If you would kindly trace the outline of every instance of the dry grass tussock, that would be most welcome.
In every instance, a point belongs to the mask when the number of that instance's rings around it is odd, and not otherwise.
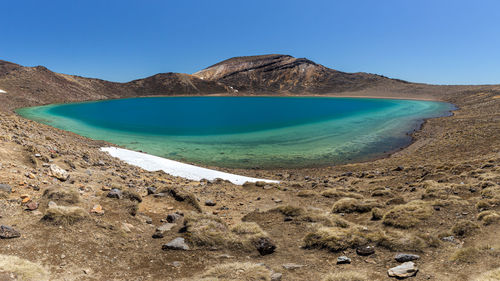
[[[486,210],[488,211],[484,211],[478,214],[477,218],[478,220],[483,222],[484,225],[489,225],[500,221],[500,214],[496,212],[491,210]]]
[[[83,208],[74,206],[64,206],[52,205],[47,208],[44,215],[41,220],[48,223],[55,225],[71,225],[83,220],[89,218],[88,214]]]
[[[402,205],[395,206],[388,211],[383,217],[382,222],[386,225],[405,229],[410,228],[416,225],[422,221],[432,216],[433,212],[433,209],[429,203],[424,201],[418,200],[414,200]]]
[[[230,228],[221,218],[215,216],[192,212],[185,215],[184,220],[185,228],[188,235],[188,240],[197,246],[218,248],[222,247],[234,249],[239,249],[247,251],[255,250],[255,242],[261,238],[268,238],[268,234],[261,229],[259,225],[253,222],[241,222]]]
[[[475,279],[473,280],[476,281],[500,281],[500,267],[486,272],[485,272]]]
[[[423,235],[419,236],[398,231],[386,231],[379,229],[371,230],[365,227],[357,225],[353,225],[348,228],[330,227],[320,227],[308,233],[304,238],[304,246],[307,248],[312,248],[327,249],[331,251],[336,252],[365,245],[372,244],[394,251],[421,251],[428,246],[437,247],[440,243],[438,237],[427,236]]]
[[[323,281],[367,281],[369,280],[367,276],[361,273],[352,271],[346,271],[342,272],[330,273],[321,280]]]
[[[355,213],[353,212],[362,213],[371,211],[372,208],[379,206],[379,205],[376,201],[372,200],[363,200],[352,198],[343,198],[334,203],[332,210],[333,213]]]
[[[216,265],[203,273],[199,276],[193,278],[189,278],[188,280],[199,281],[244,281],[270,281],[271,279],[272,272],[263,265],[247,262],[235,262],[233,263],[222,264]]]
[[[476,248],[472,247],[464,247],[466,248],[461,248],[456,251],[451,255],[450,260],[454,262],[463,263],[474,263],[480,255],[480,251]]]
[[[349,222],[343,219],[337,215],[324,211],[320,209],[314,209],[312,208],[306,209],[289,205],[284,205],[271,210],[272,211],[277,211],[281,213],[286,216],[294,217],[295,220],[300,221],[314,223],[319,223],[324,226],[328,226],[332,227],[335,226],[343,228],[347,228],[349,226]]]
[[[456,223],[451,230],[454,235],[463,237],[467,236],[472,235],[480,231],[480,229],[479,225],[473,222],[465,220]]]
[[[37,264],[24,259],[22,259],[16,256],[0,255],[0,272],[12,273],[17,276],[16,280],[33,280],[42,281],[49,280],[49,275],[47,271],[41,266]]]
[[[331,188],[327,189],[322,192],[321,193],[322,196],[330,198],[344,198],[348,197],[349,198],[361,199],[364,197],[363,196],[357,193],[345,191],[338,190],[335,188]]]
[[[75,190],[69,188],[58,186],[53,186],[48,188],[44,191],[42,196],[43,200],[48,201],[53,201],[59,204],[65,205],[66,204],[76,204],[80,202],[80,197],[79,193]]]
[[[197,199],[194,194],[190,193],[174,187],[165,187],[161,189],[160,188],[159,193],[163,193],[168,194],[173,197],[176,201],[185,202],[192,206],[197,211],[202,213],[202,209]]]

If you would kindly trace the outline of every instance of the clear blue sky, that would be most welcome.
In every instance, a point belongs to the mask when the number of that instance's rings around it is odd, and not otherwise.
[[[348,72],[364,71],[417,82],[445,84],[473,84],[500,83],[500,1],[494,0],[463,1],[459,0],[408,0],[324,1],[222,0],[177,1],[143,0],[139,1],[115,0],[34,1],[6,0],[0,2],[1,20],[0,35],[0,59],[30,66],[43,65],[54,71],[116,81],[127,81],[163,72],[177,72],[192,73],[226,58],[236,56],[275,53],[289,54],[298,57],[305,57],[331,68]]]

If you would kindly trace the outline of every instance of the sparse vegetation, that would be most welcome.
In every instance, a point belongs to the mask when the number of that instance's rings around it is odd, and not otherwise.
[[[451,230],[454,235],[464,237],[464,236],[468,236],[474,234],[478,232],[480,228],[476,223],[470,221],[464,220],[455,224]]]
[[[0,254],[0,273],[5,272],[12,273],[17,276],[16,281],[19,277],[19,280],[33,280],[42,281],[49,280],[49,275],[47,271],[41,266],[37,264],[24,259],[22,259],[16,256],[6,255]],[[9,278],[8,280],[14,280]]]
[[[395,227],[400,228],[409,228],[415,226],[423,220],[427,219],[432,216],[433,210],[429,203],[419,200],[415,200],[410,202],[403,205],[398,205],[389,210],[384,216],[382,221],[386,225]]]
[[[480,253],[480,252],[477,248],[471,247],[464,247],[466,248],[462,248],[455,251],[450,258],[451,261],[461,263],[472,263],[476,260]]]
[[[484,211],[478,214],[477,218],[478,220],[483,222],[484,225],[489,225],[496,222],[500,221],[500,214],[497,213],[497,212],[490,210],[486,211]]]
[[[83,208],[75,206],[60,206],[56,205],[54,206],[50,206],[46,210],[44,216],[42,217],[42,221],[47,222],[54,225],[71,225],[78,222],[88,218],[88,214]]]
[[[352,198],[361,199],[364,197],[363,196],[357,193],[344,191],[339,190],[335,188],[331,188],[327,189],[322,192],[321,193],[322,196],[330,198],[343,198],[347,197]]]
[[[257,264],[248,262],[235,262],[224,264],[216,265],[203,273],[199,277],[189,278],[189,280],[198,281],[258,281],[270,281],[272,272],[261,264]]]
[[[366,275],[358,272],[352,271],[343,271],[341,272],[331,273],[326,276],[321,280],[323,281],[368,281],[369,279]]]
[[[335,213],[351,213],[356,212],[360,213],[369,212],[372,208],[376,206],[378,204],[374,201],[366,201],[358,199],[352,198],[343,198],[339,200],[333,205],[332,212]]]

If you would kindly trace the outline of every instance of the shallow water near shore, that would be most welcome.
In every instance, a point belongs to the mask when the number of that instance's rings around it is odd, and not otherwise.
[[[20,116],[94,139],[103,140],[132,149],[175,160],[205,165],[234,168],[295,168],[324,166],[369,160],[407,145],[412,141],[408,133],[419,127],[424,119],[448,115],[454,106],[444,102],[385,99],[315,97],[151,97],[52,105],[18,109]]]

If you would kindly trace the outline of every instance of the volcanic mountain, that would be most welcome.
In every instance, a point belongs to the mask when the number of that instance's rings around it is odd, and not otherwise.
[[[26,67],[13,63],[0,60],[0,88],[8,93],[0,93],[0,101],[10,109],[18,107],[54,103],[146,96],[193,95],[228,94],[232,95],[249,94],[332,94],[344,92],[351,92],[375,88],[400,88],[410,84],[404,81],[393,79],[378,75],[365,73],[347,73],[331,69],[304,58],[296,58],[286,55],[263,55],[259,56],[236,57],[223,61],[193,74],[171,73],[162,73],[125,83],[110,82],[105,80],[58,73],[52,71],[42,66]]]

